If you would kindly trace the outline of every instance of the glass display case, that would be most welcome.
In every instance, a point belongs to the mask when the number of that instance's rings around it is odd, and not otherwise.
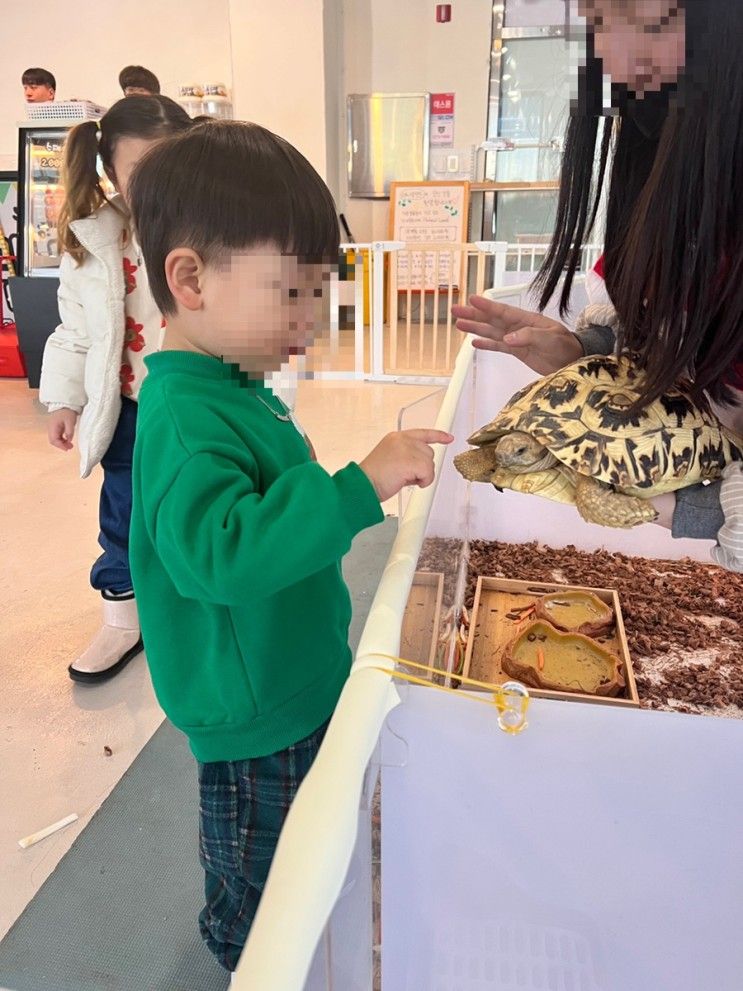
[[[23,276],[57,276],[60,255],[57,231],[57,222],[64,194],[61,178],[63,145],[68,129],[63,126],[28,125],[19,127],[19,209],[18,228],[19,274]]]
[[[105,110],[85,101],[54,104],[52,110],[42,109],[45,114],[54,113],[55,119],[29,120],[19,125],[17,208],[16,276],[10,284],[19,341],[27,365],[29,388],[38,388],[44,346],[58,320],[56,299],[61,253],[58,232],[58,221],[64,198],[62,171],[64,143],[71,128],[85,120],[97,120]],[[101,184],[107,196],[115,191],[105,176],[99,159],[98,172],[102,177]]]

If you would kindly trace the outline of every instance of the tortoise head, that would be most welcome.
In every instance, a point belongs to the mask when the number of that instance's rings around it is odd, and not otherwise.
[[[523,431],[512,431],[499,439],[495,446],[494,456],[498,466],[520,473],[525,473],[543,467],[544,458],[548,453],[542,444]]]
[[[455,467],[466,480],[472,482],[489,482],[493,473],[497,467],[494,447],[491,443],[458,454],[454,459]]]

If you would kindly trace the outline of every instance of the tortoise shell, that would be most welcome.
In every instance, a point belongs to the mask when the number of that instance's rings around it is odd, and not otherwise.
[[[514,395],[492,422],[468,438],[471,445],[482,447],[513,431],[523,431],[536,439],[564,465],[581,474],[592,477],[632,494],[647,495],[651,488],[655,494],[719,477],[728,462],[743,459],[743,440],[725,428],[712,411],[699,405],[682,385],[672,388],[638,413],[628,413],[639,394],[640,373],[627,356],[588,356],[527,386]]]

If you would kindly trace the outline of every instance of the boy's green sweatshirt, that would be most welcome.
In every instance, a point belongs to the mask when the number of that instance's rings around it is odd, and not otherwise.
[[[133,470],[133,505],[130,538],[131,567],[148,663],[158,700],[171,721],[189,737],[193,753],[200,762],[240,760],[275,753],[308,736],[330,717],[350,669],[351,655],[346,639],[352,608],[339,563],[357,533],[384,518],[371,482],[355,463],[332,475],[310,460],[307,444],[292,422],[282,422],[270,411],[287,412],[270,390],[214,358],[183,352],[162,352],[145,359],[149,372],[141,390]]]

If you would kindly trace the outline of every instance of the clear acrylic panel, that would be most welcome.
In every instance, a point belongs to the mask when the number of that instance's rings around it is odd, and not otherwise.
[[[398,415],[397,429],[400,431],[427,428],[431,428],[436,421],[445,389],[441,387],[402,408]],[[400,491],[398,498],[398,517],[401,521],[413,491],[410,486]]]
[[[456,667],[457,634],[462,621],[461,610],[464,597],[464,579],[468,530],[468,485],[454,467],[453,460],[455,453],[464,449],[474,429],[471,398],[474,384],[469,376],[464,387],[468,395],[460,404],[450,428],[455,440],[446,448],[437,489],[433,501],[417,566],[417,571],[431,573],[442,586],[441,604],[436,619],[433,635],[437,645],[433,666],[445,670]]]

